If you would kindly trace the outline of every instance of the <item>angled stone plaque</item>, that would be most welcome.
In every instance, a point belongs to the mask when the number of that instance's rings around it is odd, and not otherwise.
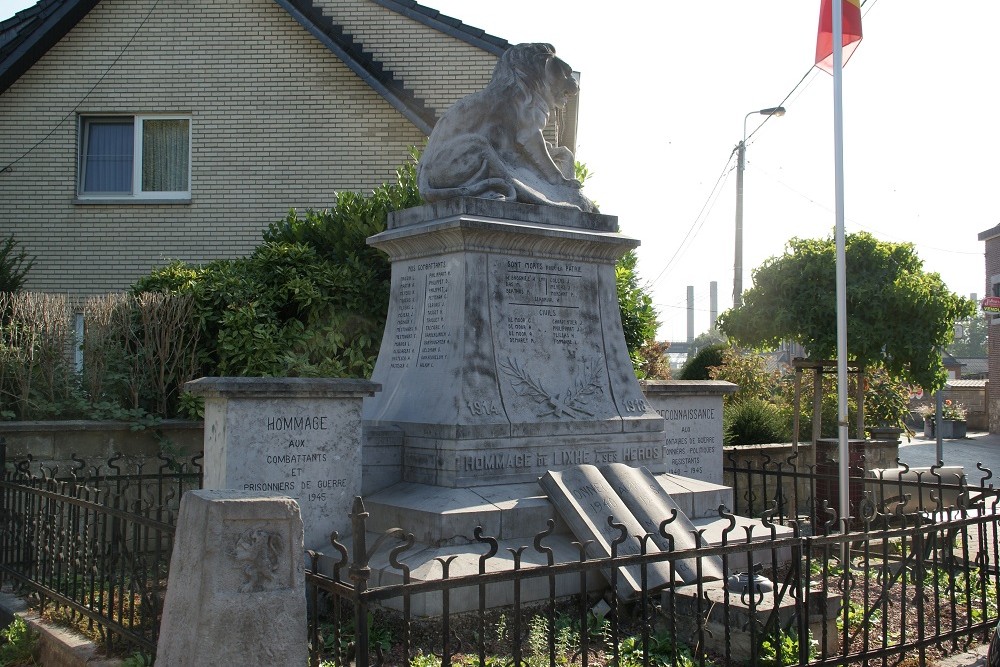
[[[663,551],[692,549],[699,546],[696,536],[697,529],[688,517],[673,500],[647,468],[636,468],[623,464],[617,463],[603,466],[599,470],[612,489],[632,513],[646,532],[652,533],[657,546]],[[704,581],[724,579],[721,557],[709,556],[700,559],[700,573],[698,559],[686,559],[673,562],[674,574],[686,584],[698,582],[699,578]],[[660,524],[671,515],[676,510],[676,516],[666,527],[667,532],[672,538],[673,546],[660,533]]]
[[[556,510],[570,528],[573,535],[583,542],[591,541],[586,550],[589,558],[611,557],[613,542],[619,538],[619,531],[608,524],[608,516],[613,517],[614,521],[625,525],[628,537],[617,549],[617,556],[641,554],[641,546],[637,535],[644,535],[647,531],[624,504],[595,465],[579,465],[560,471],[549,471],[538,482],[548,495]],[[641,566],[636,565],[618,568],[616,592],[621,599],[631,599],[642,591]],[[674,580],[671,566],[667,561],[647,565],[647,590],[652,591],[672,584]],[[651,554],[660,550],[653,541],[648,541],[646,551]],[[603,572],[610,582],[612,578],[610,572]]]

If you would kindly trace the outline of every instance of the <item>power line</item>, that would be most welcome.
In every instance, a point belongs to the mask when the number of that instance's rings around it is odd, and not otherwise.
[[[158,4],[159,0],[154,0],[152,5],[126,44],[96,82],[70,111],[63,116],[50,131],[18,157],[0,169],[0,174],[12,171],[14,166],[39,147],[55,133],[80,107],[103,81],[132,44]]]
[[[733,150],[708,195],[699,212],[673,254],[663,268],[649,284],[651,286],[664,276],[684,247],[690,236],[692,241],[707,220],[707,216],[721,192],[721,185],[732,171],[731,165],[737,150]]]
[[[725,168],[716,183],[713,189],[691,227],[668,262],[651,283],[650,286],[656,283],[665,273],[681,251],[689,235],[710,202],[715,191],[723,177],[728,175],[731,170],[729,166],[739,147],[733,149],[730,155]],[[799,80],[785,96],[778,106],[785,106],[808,78],[810,82],[815,79],[816,65],[811,65]],[[743,143],[746,147],[755,134],[761,130],[773,116],[768,114],[764,119],[745,139]],[[862,8],[868,7],[863,16],[867,16],[868,13],[878,0],[863,0],[861,4]],[[812,80],[808,77],[813,76]]]

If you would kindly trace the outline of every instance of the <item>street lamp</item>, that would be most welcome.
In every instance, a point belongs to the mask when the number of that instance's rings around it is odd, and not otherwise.
[[[784,107],[779,106],[750,112],[745,115],[743,126],[743,137],[738,146],[737,186],[736,211],[736,226],[733,301],[734,309],[742,306],[742,277],[743,269],[742,265],[743,235],[743,194],[744,190],[743,179],[745,167],[746,141],[746,131],[747,119],[752,115],[759,115],[779,117],[784,115],[786,111]]]

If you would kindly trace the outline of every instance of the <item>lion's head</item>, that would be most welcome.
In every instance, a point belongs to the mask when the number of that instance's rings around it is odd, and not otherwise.
[[[555,55],[555,50],[552,45],[544,43],[527,43],[513,46],[506,51],[498,61],[493,73],[491,85],[506,88],[519,89],[528,99],[541,97],[550,106],[563,106],[569,98],[577,94],[579,90],[579,85],[572,75],[571,67]]]

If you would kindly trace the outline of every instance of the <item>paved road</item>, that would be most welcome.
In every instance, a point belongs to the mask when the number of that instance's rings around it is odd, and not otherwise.
[[[978,486],[983,474],[977,468],[976,464],[980,463],[994,473],[990,483],[1000,487],[1000,434],[975,432],[962,439],[942,440],[942,458],[945,465],[963,465],[970,486]],[[899,459],[911,466],[930,466],[937,462],[937,441],[918,437],[908,442],[904,439],[899,448]],[[940,667],[981,667],[986,665],[986,646],[984,645],[967,652],[947,657],[936,664]]]
[[[964,467],[970,486],[978,486],[983,474],[977,470],[976,464],[980,463],[994,472],[991,482],[1000,488],[1000,434],[992,434],[980,432],[971,432],[965,439],[943,440],[943,461],[945,465],[960,465]],[[937,462],[937,440],[924,439],[922,435],[908,442],[904,439],[899,448],[899,459],[910,466],[930,466]]]

